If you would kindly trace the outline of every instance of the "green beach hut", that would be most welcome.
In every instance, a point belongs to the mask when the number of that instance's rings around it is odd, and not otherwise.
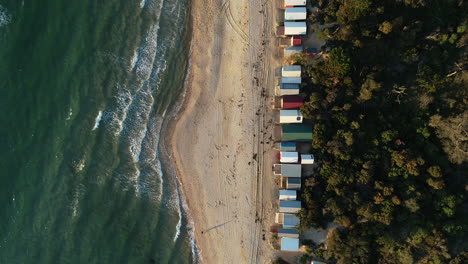
[[[312,141],[312,126],[310,125],[283,125],[282,128],[282,141]]]

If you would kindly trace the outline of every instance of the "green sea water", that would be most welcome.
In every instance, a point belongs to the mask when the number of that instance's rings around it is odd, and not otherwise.
[[[160,135],[161,127],[181,92],[186,72],[189,53],[187,30],[189,5],[185,0],[0,0],[0,260],[0,264],[31,263],[191,263],[195,262],[189,228],[181,206],[175,180],[167,166],[161,163]]]

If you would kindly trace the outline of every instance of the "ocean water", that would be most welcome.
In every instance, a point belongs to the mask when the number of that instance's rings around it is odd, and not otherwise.
[[[189,2],[184,0],[0,0],[0,264],[52,263],[196,263],[188,221],[184,213],[176,186],[176,181],[168,165],[161,162],[160,135],[162,126],[176,105],[176,100],[182,92],[189,56]]]

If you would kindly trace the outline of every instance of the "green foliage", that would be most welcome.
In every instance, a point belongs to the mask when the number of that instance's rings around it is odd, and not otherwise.
[[[393,29],[393,25],[388,21],[384,21],[379,27],[379,31],[380,31],[385,34],[387,34],[391,33]]]
[[[460,0],[448,1],[403,0],[383,1],[334,0],[319,1],[321,21],[332,24],[326,32],[327,43],[325,49],[330,51],[323,60],[307,70],[314,81],[314,89],[308,92],[308,100],[301,109],[306,117],[312,119],[314,130],[312,145],[313,152],[320,157],[321,163],[314,177],[314,185],[304,185],[304,208],[299,214],[304,227],[322,225],[327,219],[342,226],[330,234],[323,257],[332,263],[414,263],[418,264],[441,263],[465,263],[468,247],[468,226],[465,222],[468,204],[466,175],[468,158],[468,74],[466,70],[466,48],[468,44],[467,16],[468,12],[466,3]]]
[[[370,10],[371,5],[371,1],[369,0],[344,0],[342,6],[341,4],[336,14],[338,23],[343,24],[357,20],[362,17],[368,14]]]

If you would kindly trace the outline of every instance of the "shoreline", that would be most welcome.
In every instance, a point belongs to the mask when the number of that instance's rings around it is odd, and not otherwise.
[[[264,10],[261,18],[251,19],[251,14],[258,14],[247,0],[233,4],[228,1],[218,7],[212,6],[208,12],[203,0],[192,1],[189,20],[190,26],[190,54],[183,90],[162,129],[164,160],[170,162],[174,171],[185,216],[192,226],[193,238],[198,255],[194,256],[202,263],[242,263],[246,262],[267,263],[273,255],[268,239],[267,229],[273,220],[274,197],[278,188],[271,177],[262,177],[271,168],[265,165],[270,163],[269,149],[264,149],[273,128],[267,123],[273,112],[268,109],[270,97],[269,90],[273,90],[273,70],[268,61],[279,62],[274,59],[274,52],[265,52],[265,46],[274,47],[272,31],[273,27]],[[249,137],[245,145],[251,148],[246,151],[225,141],[224,132],[242,141],[244,135]],[[263,31],[262,38],[249,38],[246,33],[258,35],[250,27],[261,24]],[[208,157],[219,164],[215,169],[207,163],[203,165],[193,162],[203,162],[203,158],[196,160],[198,155]],[[211,104],[210,111],[196,107],[217,100],[216,108]],[[228,185],[242,185],[235,189],[213,194]],[[193,160],[184,159],[180,153],[191,152]],[[208,21],[214,21],[213,25],[205,27],[194,27]],[[215,21],[214,17],[224,11],[226,18]],[[233,166],[230,172],[222,171],[228,162]],[[226,50],[233,51],[234,56],[226,58]],[[213,121],[205,116],[210,114],[217,120]],[[217,139],[205,138],[212,133]],[[252,9],[248,15],[244,12],[248,7]],[[235,104],[240,95],[242,104]],[[224,243],[212,243],[222,238]],[[237,198],[245,194],[245,201]],[[219,118],[219,112],[224,114],[224,118]],[[201,141],[198,135],[206,136]],[[232,162],[231,153],[236,153]],[[273,3],[266,7],[273,9]],[[226,86],[226,80],[232,81]],[[241,52],[245,57],[239,58]],[[253,40],[257,43],[246,43]],[[258,3],[260,9],[265,8]],[[230,116],[230,112],[238,112]],[[194,132],[187,135],[188,130]],[[222,152],[219,148],[227,148]],[[212,179],[205,177],[210,174]],[[223,159],[221,155],[229,157]]]

